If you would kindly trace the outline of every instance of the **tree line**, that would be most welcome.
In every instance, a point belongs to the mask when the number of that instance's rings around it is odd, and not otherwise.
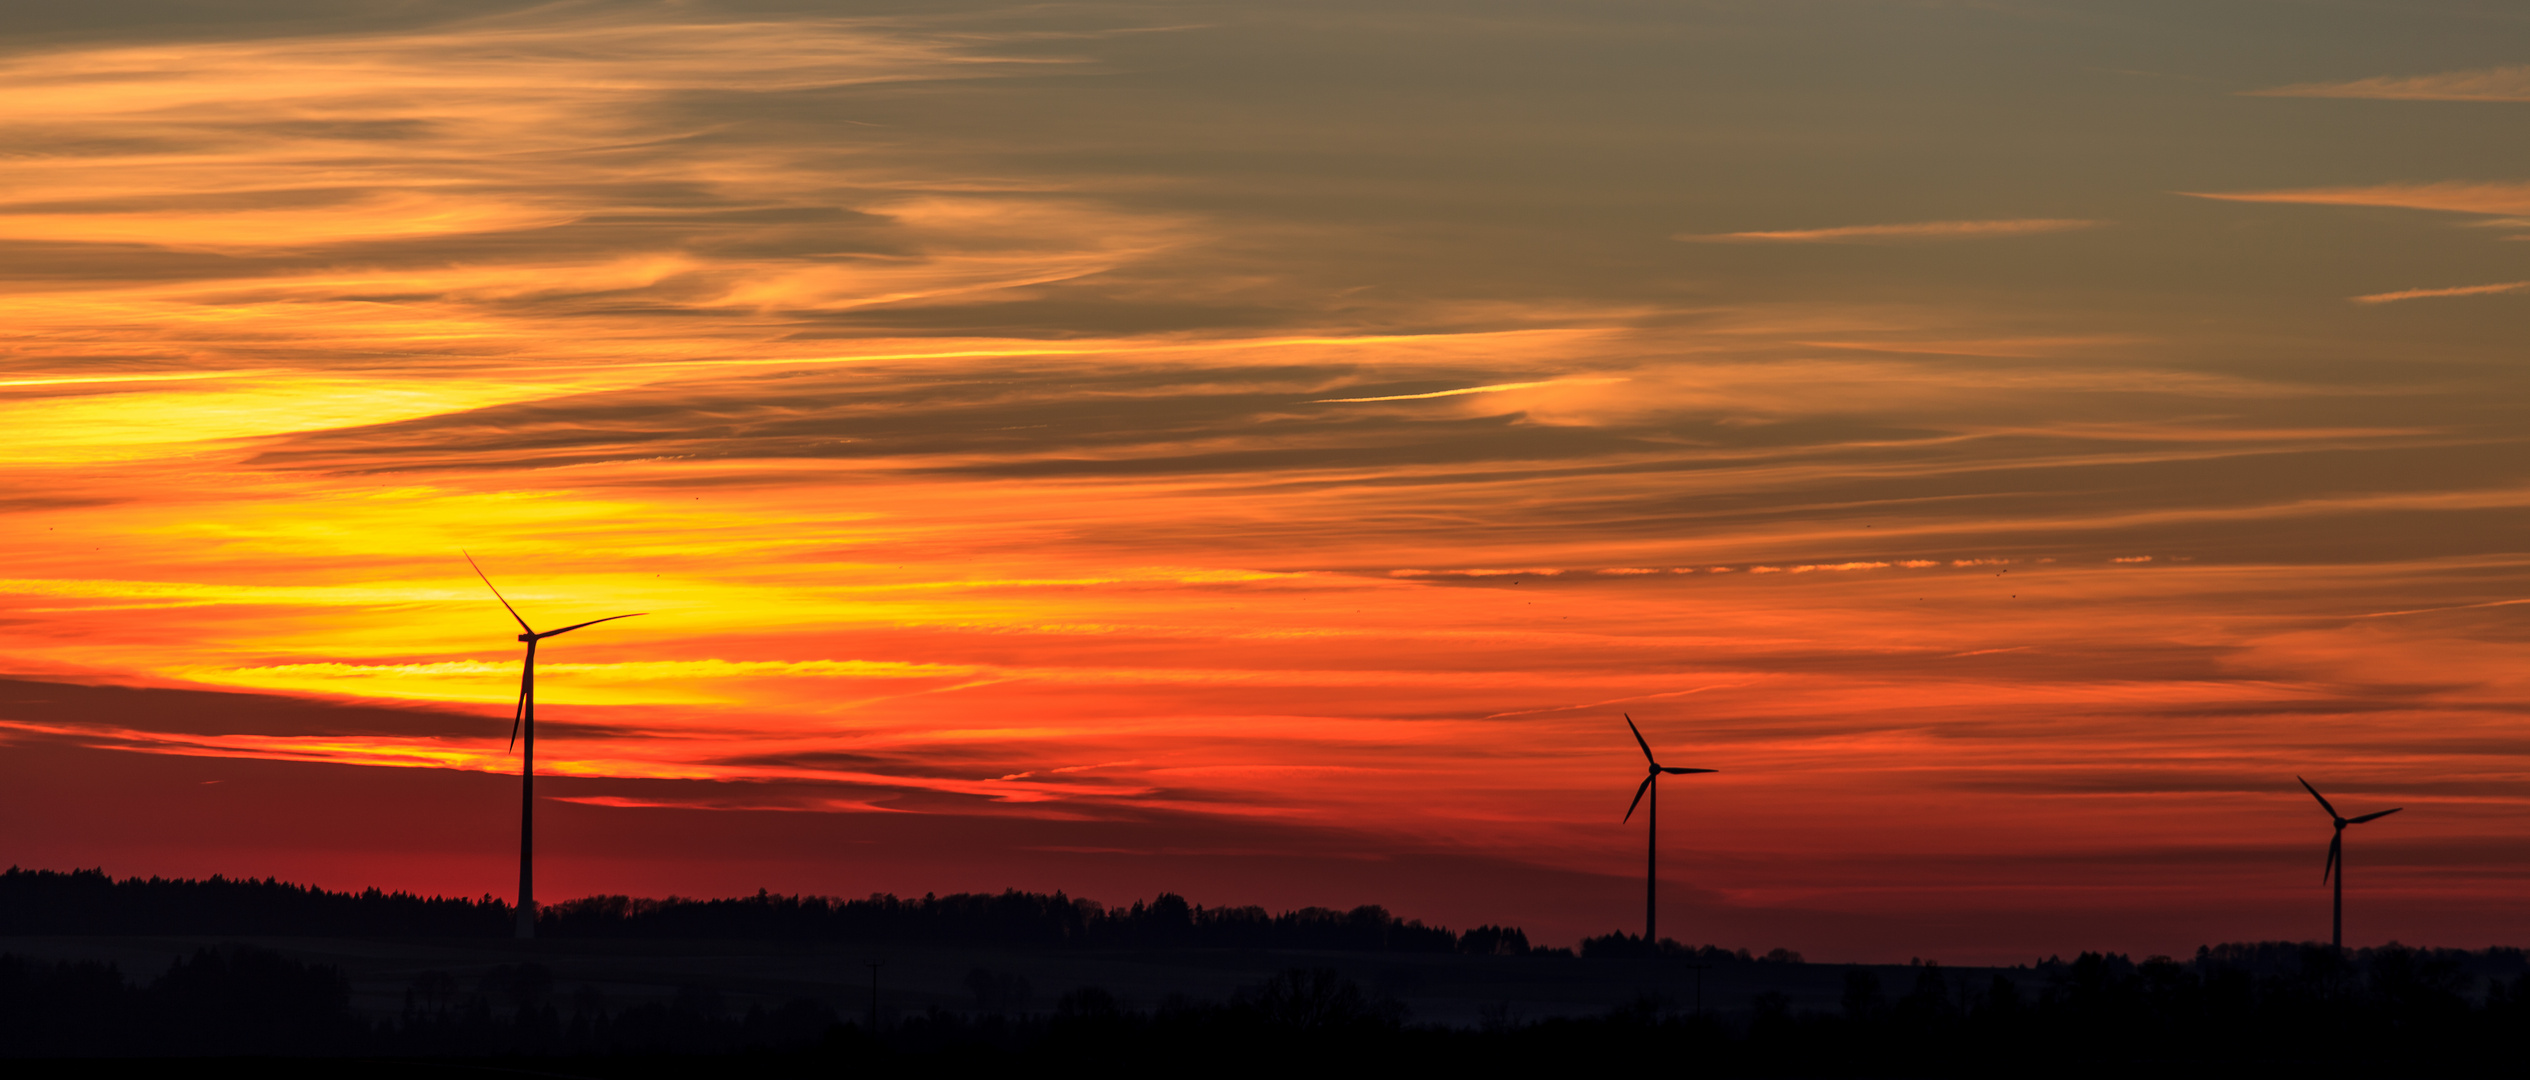
[[[538,936],[565,938],[685,938],[834,940],[1073,948],[1240,948],[1519,955],[1536,951],[1519,927],[1481,926],[1463,933],[1400,918],[1374,904],[1343,910],[1311,907],[1277,913],[1255,906],[1202,907],[1171,893],[1116,908],[1057,892],[966,893],[906,899],[881,893],[860,900],[760,892],[752,896],[718,899],[591,897],[543,906],[538,913]],[[99,870],[60,871],[12,869],[0,874],[0,935],[186,934],[193,935],[496,938],[513,933],[512,907],[498,898],[424,897],[402,892],[336,892],[270,879],[113,878]]]

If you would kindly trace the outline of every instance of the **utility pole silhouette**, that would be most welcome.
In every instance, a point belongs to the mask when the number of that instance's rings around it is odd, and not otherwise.
[[[2350,825],[2366,823],[2398,812],[2404,808],[2395,808],[2349,819],[2336,812],[2332,805],[2305,780],[2297,776],[2296,778],[2332,818],[2335,830],[2328,852],[2326,866],[2323,872],[2323,883],[2333,878],[2332,947],[2342,951],[2343,882],[2345,874],[2342,852],[2342,842],[2345,829]]]
[[[1657,851],[1657,781],[1662,774],[1688,774],[1717,772],[1711,769],[1665,767],[1659,764],[1639,729],[1631,720],[1630,714],[1625,714],[1626,723],[1649,763],[1648,774],[1639,787],[1625,817],[1626,821],[1649,793],[1651,801],[1648,817],[1646,888],[1645,943],[1656,951],[1658,940],[1656,932]]]
[[[865,962],[870,971],[871,980],[870,987],[870,997],[868,1009],[868,1032],[875,1037],[878,1030],[879,1006],[879,970],[884,964],[882,960],[872,959]]]
[[[523,631],[516,639],[526,645],[520,693],[516,706],[510,746],[522,750],[522,782],[520,872],[515,937],[522,939],[534,938],[536,911],[533,896],[533,755],[535,740],[533,676],[539,641],[594,624],[647,613],[617,615],[543,632],[534,631],[499,592],[468,553],[464,557]]]

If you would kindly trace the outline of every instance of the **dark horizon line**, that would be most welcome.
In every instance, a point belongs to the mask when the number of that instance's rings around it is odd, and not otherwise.
[[[1832,966],[2022,970],[2068,963],[2060,953],[2023,963],[1950,965],[1917,957],[1907,962],[1812,960],[1782,947],[1761,954],[1709,944],[1689,945],[1667,937],[1652,945],[1623,929],[1584,938],[1573,947],[1531,946],[1522,928],[1487,923],[1462,932],[1397,916],[1383,905],[1365,904],[1346,910],[1311,905],[1273,913],[1261,905],[1200,905],[1168,890],[1126,905],[1109,905],[1059,889],[1044,894],[1008,887],[999,892],[926,893],[914,898],[878,891],[859,898],[804,893],[778,894],[760,887],[755,893],[726,897],[595,895],[539,906],[539,920],[581,939],[850,937],[833,931],[805,934],[799,919],[922,919],[920,926],[856,927],[863,931],[913,929],[919,937],[943,936],[942,920],[978,920],[977,929],[1012,937],[1011,906],[1032,906],[1038,916],[1143,925],[1127,930],[1200,937],[1378,937],[1372,951],[1465,953],[1594,959],[1658,959]],[[134,915],[165,920],[167,913],[112,912],[84,906],[77,917],[48,919],[31,909],[34,891],[263,889],[295,898],[301,905],[388,904],[403,909],[396,917],[373,915],[367,931],[296,933],[275,929],[102,928],[49,932],[66,936],[136,934],[343,937],[471,937],[469,915],[494,928],[507,927],[515,911],[509,902],[488,892],[477,898],[369,888],[339,891],[267,877],[112,877],[101,867],[63,871],[12,865],[0,873],[0,934],[30,933],[25,921],[96,923]],[[2269,940],[2199,944],[2192,959],[2248,952],[2333,948],[2322,941]],[[2385,949],[2484,956],[2530,952],[2520,946],[2413,946],[2394,941],[2342,950],[2359,958]],[[1364,944],[1182,941],[1181,946],[1363,950]],[[269,908],[243,913],[234,902],[182,914],[194,918],[244,915],[243,923],[275,921],[286,913]],[[1099,942],[1021,934],[1004,944],[1098,947]],[[2129,963],[2188,962],[2189,958],[2077,950]],[[639,921],[670,921],[702,933],[666,934],[638,929]],[[727,923],[745,921],[756,933],[731,935]],[[452,933],[422,933],[423,924]],[[379,932],[390,920],[401,932]]]

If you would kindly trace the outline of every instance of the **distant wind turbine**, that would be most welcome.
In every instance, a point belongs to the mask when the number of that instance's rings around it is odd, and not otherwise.
[[[533,754],[535,738],[534,699],[534,665],[539,641],[598,623],[647,613],[618,615],[537,633],[511,606],[467,553],[468,563],[524,631],[516,638],[527,645],[519,697],[516,705],[510,746],[522,749],[522,819],[516,937],[524,939],[534,937],[535,917],[532,877],[533,837]]]
[[[1659,764],[1643,736],[1627,713],[1625,719],[1649,765],[1648,774],[1638,788],[1633,801],[1625,815],[1627,822],[1648,793],[1651,801],[1648,820],[1645,943],[1656,947],[1657,827],[1657,781],[1662,774],[1691,774],[1717,772],[1711,769],[1665,767]]]
[[[2349,819],[2336,812],[2332,805],[2305,780],[2297,776],[2297,780],[2309,791],[2333,820],[2335,832],[2328,850],[2326,866],[2323,871],[2323,883],[2333,878],[2334,890],[2332,921],[2332,947],[2342,949],[2342,924],[2344,863],[2342,855],[2343,834],[2348,825],[2362,824],[2399,812],[2402,808],[2394,808]]]

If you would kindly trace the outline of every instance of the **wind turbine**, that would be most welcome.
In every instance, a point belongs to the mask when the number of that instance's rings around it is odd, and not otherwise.
[[[591,625],[646,613],[612,616],[544,632],[535,631],[504,598],[468,553],[466,560],[524,632],[516,638],[527,645],[519,698],[515,710],[510,746],[522,749],[522,808],[520,862],[516,937],[523,939],[534,937],[535,915],[532,882],[533,824],[534,668],[539,641]]]
[[[1644,940],[1647,945],[1657,949],[1656,922],[1657,850],[1657,781],[1661,774],[1688,774],[1717,772],[1711,769],[1665,767],[1659,764],[1638,728],[1627,713],[1625,719],[1648,763],[1648,773],[1638,788],[1633,801],[1625,815],[1627,822],[1648,793],[1651,800],[1648,822],[1646,896],[1646,928]]]
[[[2394,808],[2349,819],[2336,812],[2332,805],[2305,780],[2295,777],[2313,796],[2332,818],[2335,830],[2328,852],[2326,867],[2323,871],[2323,882],[2334,879],[2334,894],[2332,918],[2332,947],[2342,950],[2343,865],[2342,848],[2343,833],[2349,825],[2361,824],[2399,812],[2402,808]]]

